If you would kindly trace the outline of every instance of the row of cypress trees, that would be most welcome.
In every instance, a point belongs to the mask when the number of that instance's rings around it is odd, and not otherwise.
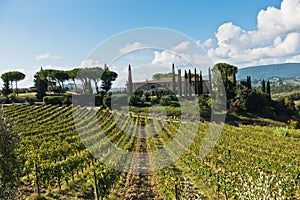
[[[178,69],[177,83],[176,83],[176,81],[175,68],[173,63],[172,66],[172,83],[171,87],[173,92],[181,97],[183,96],[187,97],[188,96],[192,96],[193,94],[197,95],[201,95],[204,93],[203,82],[202,72],[201,71],[198,75],[195,67],[194,71],[194,74],[191,73],[191,70],[185,70],[184,73],[184,81],[182,81],[182,73],[181,69]],[[133,90],[133,85],[132,78],[131,65],[129,65],[128,72],[128,79],[127,86],[128,94],[132,96]],[[192,79],[194,76],[194,85],[192,85]],[[210,68],[209,71],[209,76],[211,82]],[[178,89],[176,89],[176,84],[177,84],[178,84]],[[184,87],[182,87],[182,84],[184,84]]]

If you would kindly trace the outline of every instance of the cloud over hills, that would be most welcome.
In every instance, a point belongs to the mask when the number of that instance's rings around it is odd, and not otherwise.
[[[217,42],[216,46],[208,50],[209,56],[216,62],[227,62],[239,65],[245,65],[247,66],[261,64],[294,61],[300,61],[299,57],[300,53],[300,0],[283,0],[280,7],[281,8],[269,7],[265,10],[258,11],[257,20],[257,28],[254,30],[245,30],[241,27],[230,22],[225,23],[218,27],[218,29],[215,35]]]

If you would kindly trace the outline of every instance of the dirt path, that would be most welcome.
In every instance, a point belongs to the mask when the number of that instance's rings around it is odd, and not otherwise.
[[[146,154],[142,154],[148,152],[149,148],[147,140],[147,134],[144,126],[139,125],[137,137],[137,142],[135,148],[135,155],[132,159],[131,165],[131,169],[136,172],[128,172],[124,182],[124,186],[119,189],[123,189],[119,194],[120,199],[128,200],[159,199],[164,199],[160,195],[158,191],[159,186],[158,185],[158,181],[156,176],[154,172],[149,172],[152,167],[152,163],[151,158]]]

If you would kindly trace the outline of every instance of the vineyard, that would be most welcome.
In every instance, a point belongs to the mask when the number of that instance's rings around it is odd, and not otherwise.
[[[218,124],[203,122],[199,124],[194,122],[183,123],[173,119],[164,119],[114,112],[104,108],[92,109],[81,107],[64,107],[45,105],[40,106],[18,105],[4,107],[4,113],[15,125],[15,130],[22,136],[16,152],[20,163],[21,179],[17,199],[33,199],[39,194],[47,199],[300,199],[300,130],[288,130],[289,134],[285,136],[277,135],[275,127],[266,127],[242,125],[237,127],[224,125],[222,133],[210,154],[200,157],[203,142],[207,139],[208,128],[217,128]],[[175,145],[186,145],[187,140],[193,139],[183,155],[170,165],[157,170],[161,158],[155,159],[150,156],[143,159],[138,157],[139,153],[149,153],[165,148],[166,159],[176,157],[176,152],[166,147],[176,137]],[[101,140],[102,133],[106,134],[109,142],[123,151],[135,153],[125,157],[112,155],[110,150],[104,151],[108,144],[107,140]],[[98,159],[94,157],[100,149],[105,154]],[[104,165],[102,158],[108,158],[111,167]],[[118,170],[118,163],[123,163],[125,170]],[[177,137],[179,131],[184,137]],[[145,173],[136,173],[140,171]]]

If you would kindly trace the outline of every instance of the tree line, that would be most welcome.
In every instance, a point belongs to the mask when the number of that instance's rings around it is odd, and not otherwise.
[[[68,90],[65,86],[65,82],[72,81],[74,85],[74,93],[93,94],[93,89],[92,85],[93,83],[97,94],[102,90],[106,93],[110,90],[112,86],[112,82],[115,81],[118,76],[117,72],[111,71],[105,64],[103,68],[99,67],[87,68],[75,68],[71,70],[67,70],[45,69],[41,68],[34,76],[34,88],[37,93],[36,95],[37,99],[42,100],[48,90],[60,95],[63,94]],[[0,75],[3,82],[2,95],[7,96],[12,93],[19,94],[18,87],[17,83],[25,78],[25,74],[21,72],[17,71],[10,71]],[[79,80],[82,87],[78,88],[78,84],[75,82]],[[15,82],[15,89],[13,86],[13,82]]]

